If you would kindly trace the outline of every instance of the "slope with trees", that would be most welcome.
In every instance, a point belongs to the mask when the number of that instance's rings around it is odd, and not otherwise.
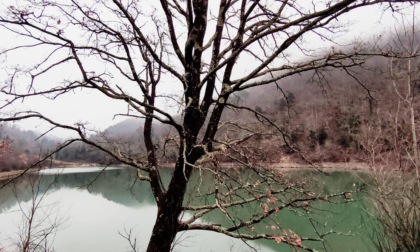
[[[56,147],[57,141],[53,138],[41,137],[33,131],[24,131],[15,126],[6,124],[2,124],[0,127],[0,133],[1,149],[7,149],[0,154],[0,171],[19,170],[25,169],[25,168],[39,160],[39,158],[44,156]]]

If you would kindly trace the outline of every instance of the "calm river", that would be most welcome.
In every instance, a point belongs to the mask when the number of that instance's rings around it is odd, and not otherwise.
[[[0,190],[0,251],[14,251],[13,244],[19,240],[19,235],[25,228],[24,214],[28,213],[33,200],[40,203],[35,216],[44,223],[59,223],[58,230],[48,238],[56,252],[130,251],[130,244],[121,236],[131,231],[131,237],[136,239],[140,252],[145,250],[156,215],[156,207],[149,187],[144,183],[136,181],[136,171],[126,168],[110,168],[102,172],[97,168],[71,168],[67,169],[51,169],[44,171],[40,177],[42,186],[32,186],[28,179],[20,180],[13,185]],[[313,245],[320,251],[371,251],[369,240],[369,226],[363,223],[367,215],[363,195],[358,195],[355,202],[344,204],[324,204],[319,206],[320,211],[310,217],[323,227],[325,233],[333,228],[343,234],[329,236],[326,243]],[[264,241],[245,243],[241,241],[211,232],[199,231],[190,232],[179,235],[174,251],[186,252],[191,251],[255,251],[250,246],[260,251],[290,251],[289,247],[270,241]],[[300,177],[307,176],[312,182],[320,185],[319,189],[328,192],[353,189],[357,185],[364,182],[361,174],[345,172],[334,172],[327,176],[315,172],[305,171],[295,174]],[[305,216],[289,211],[283,211],[279,216],[279,223],[284,227],[288,227],[303,236],[313,234],[312,225]],[[165,174],[170,176],[170,169]]]

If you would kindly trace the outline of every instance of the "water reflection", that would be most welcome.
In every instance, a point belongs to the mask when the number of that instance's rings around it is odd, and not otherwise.
[[[136,171],[129,169],[110,169],[103,172],[97,169],[87,169],[81,173],[74,168],[61,170],[50,170],[44,173],[39,177],[40,181],[39,190],[41,194],[46,192],[47,196],[42,202],[42,207],[54,206],[59,209],[58,214],[68,220],[61,226],[54,239],[54,249],[61,252],[86,251],[129,251],[129,243],[119,233],[131,230],[133,237],[137,238],[139,251],[145,251],[156,216],[156,209],[150,188],[146,183],[136,180]],[[0,193],[0,243],[8,251],[13,251],[11,242],[18,240],[17,234],[22,221],[21,213],[16,202],[17,197],[24,205],[29,203],[32,198],[31,187],[28,177],[20,180],[11,187],[4,188]],[[177,238],[179,243],[174,250],[183,252],[196,251],[253,251],[250,247],[239,240],[231,238],[215,233],[196,231],[179,234]],[[275,251],[263,245],[253,242],[249,243],[261,251]],[[170,171],[163,175],[169,177]]]
[[[57,213],[68,220],[57,233],[54,242],[55,251],[65,252],[76,251],[129,251],[129,243],[119,234],[132,229],[132,236],[137,239],[140,251],[144,251],[147,245],[156,215],[156,208],[150,187],[146,183],[136,180],[136,170],[121,168],[111,168],[104,171],[97,168],[70,168],[44,171],[41,176],[29,175],[40,180],[39,190],[41,194],[47,192],[47,196],[42,202],[43,207],[56,206],[61,210]],[[361,221],[361,214],[365,209],[365,205],[361,197],[356,197],[357,201],[346,205],[321,203],[317,206],[320,210],[308,216],[301,217],[302,212],[282,211],[274,216],[284,229],[291,229],[302,236],[314,236],[313,224],[318,223],[319,232],[328,232],[333,228],[344,233],[352,230],[360,234],[353,236],[342,236],[334,235],[327,237],[327,244],[317,243],[304,243],[322,251],[371,251],[370,246],[363,237],[368,237],[369,232]],[[16,240],[17,232],[22,220],[16,198],[27,204],[32,200],[31,180],[27,177],[20,180],[13,185],[2,189],[0,193],[0,243],[4,247],[11,247],[10,242]],[[234,239],[215,233],[200,231],[191,231],[178,235],[179,244],[175,247],[175,251],[187,252],[192,251],[253,251],[250,247],[239,240]],[[325,176],[315,172],[291,172],[290,180],[297,178],[305,178],[308,182],[318,186],[318,190],[329,193],[352,189],[364,181],[359,174],[338,172]],[[270,240],[249,243],[261,251],[290,251],[288,247],[282,244],[277,244]],[[203,179],[197,184],[191,183],[190,192],[196,191],[195,186],[200,185],[201,189],[212,185],[212,180],[204,175]],[[215,213],[208,217],[228,226],[226,217],[219,213]],[[162,171],[163,181],[168,181],[172,170]],[[250,210],[243,209],[237,216],[253,214]],[[264,222],[256,228],[263,230],[269,228],[269,224]],[[262,211],[257,205],[254,211]],[[246,176],[244,171],[241,176]]]

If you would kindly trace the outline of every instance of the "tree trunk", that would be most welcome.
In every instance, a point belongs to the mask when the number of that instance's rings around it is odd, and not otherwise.
[[[411,100],[410,103],[410,116],[411,128],[412,140],[413,156],[416,175],[416,178],[420,178],[419,177],[420,159],[418,149],[417,142],[415,114],[414,107],[414,100]]]
[[[410,57],[408,60],[408,73],[407,88],[408,96],[407,100],[409,107],[410,113],[411,131],[412,139],[413,157],[413,161],[415,169],[416,174],[416,178],[419,178],[419,171],[420,161],[417,144],[416,125],[414,108],[414,104],[415,100],[414,99],[415,91],[413,87],[411,75],[412,75],[412,61]]]
[[[147,252],[169,252],[177,233],[180,231],[184,230],[179,221],[179,217],[182,211],[182,206],[188,182],[192,172],[192,167],[189,165],[185,165],[184,157],[181,154],[176,164],[175,170],[167,191],[164,196],[162,201],[158,203],[158,212],[156,220],[148,246]],[[190,163],[195,163],[196,158],[193,158]]]
[[[170,252],[172,244],[175,238],[179,228],[178,219],[179,214],[175,213],[170,210],[160,209],[162,211],[158,211],[158,215],[154,226],[150,240],[148,245],[147,252]]]

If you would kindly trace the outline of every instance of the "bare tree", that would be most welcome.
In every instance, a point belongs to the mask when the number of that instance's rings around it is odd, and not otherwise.
[[[420,207],[419,203],[420,197],[420,183],[414,178],[400,171],[376,172],[373,187],[369,194],[372,200],[373,208],[373,219],[372,228],[374,231],[371,238],[377,251],[417,251],[420,247],[420,232],[418,224],[420,220]]]
[[[6,153],[10,148],[10,141],[2,140],[0,144],[0,155],[3,156],[5,152]]]
[[[419,148],[419,142],[417,137],[419,130],[417,123],[418,118],[418,114],[415,108],[418,106],[417,98],[419,91],[420,74],[416,67],[418,64],[418,59],[417,57],[420,51],[420,42],[416,30],[415,20],[412,20],[411,25],[405,24],[402,34],[398,34],[394,42],[396,45],[402,52],[406,59],[393,59],[390,63],[390,71],[392,79],[392,83],[397,97],[397,111],[395,115],[395,125],[404,125],[399,121],[407,119],[410,130],[408,142],[409,144],[411,142],[410,146],[404,146],[404,143],[400,144],[401,148],[403,148],[406,155],[409,159],[409,163],[413,165],[417,178],[419,178],[420,163]],[[399,142],[403,139],[399,136]],[[395,132],[398,132],[397,127]]]
[[[369,157],[366,159],[370,162],[378,159],[379,163],[372,162],[372,168],[382,165],[387,166],[387,169],[398,169],[404,171],[413,171],[419,178],[419,151],[420,143],[418,139],[419,131],[418,121],[419,115],[417,108],[419,104],[418,96],[420,89],[420,77],[418,69],[420,48],[419,31],[417,28],[418,22],[415,18],[415,14],[413,13],[409,16],[404,17],[393,33],[388,36],[384,41],[380,43],[381,50],[393,51],[393,56],[387,59],[374,57],[375,65],[371,63],[368,69],[381,78],[380,82],[386,85],[381,92],[375,92],[376,106],[372,111],[374,115],[370,123],[365,125],[365,135],[361,141]],[[388,154],[388,158],[384,153]]]
[[[309,71],[318,72],[327,67],[348,68],[363,63],[363,52],[344,52],[333,47],[321,53],[307,42],[319,41],[333,46],[337,35],[345,30],[337,21],[345,14],[359,8],[377,4],[396,12],[404,1],[378,0],[356,0],[300,1],[289,0],[273,1],[222,0],[218,1],[190,0],[185,1],[167,0],[143,2],[134,0],[92,1],[26,0],[10,6],[0,14],[1,31],[14,33],[20,39],[1,52],[2,57],[19,51],[46,52],[29,60],[26,64],[7,66],[9,75],[1,91],[6,98],[0,109],[10,111],[17,103],[41,96],[57,100],[70,91],[90,90],[125,104],[129,109],[118,115],[144,118],[144,145],[147,151],[143,158],[121,151],[117,145],[103,145],[89,137],[90,130],[86,124],[68,124],[48,116],[40,111],[20,111],[2,115],[1,121],[15,121],[34,118],[50,123],[51,129],[60,128],[75,132],[77,136],[63,144],[80,141],[97,148],[122,163],[137,168],[139,179],[149,181],[158,207],[157,217],[147,251],[169,251],[177,232],[191,230],[207,230],[246,240],[267,239],[310,250],[301,240],[322,240],[324,236],[303,238],[290,230],[283,230],[273,217],[277,211],[286,208],[307,209],[315,201],[333,201],[348,197],[348,191],[327,196],[309,193],[304,184],[290,182],[283,176],[261,168],[251,143],[257,135],[269,134],[281,138],[288,147],[295,150],[289,143],[289,138],[278,125],[261,112],[248,107],[230,103],[230,98],[238,92],[260,86],[274,84],[285,77]],[[204,200],[202,205],[191,205],[186,195],[192,172],[211,172],[215,185],[206,192],[198,191]],[[159,170],[160,146],[165,154],[166,142],[177,148],[176,162],[169,184],[162,183]],[[223,167],[219,160],[227,160],[248,168],[259,178],[246,179]],[[227,109],[241,110],[255,116],[253,124],[243,124],[222,116]],[[168,125],[172,132],[159,145],[152,139],[152,129],[155,121]],[[203,223],[198,220],[212,211],[221,211],[231,222],[231,226],[221,226],[217,223]],[[257,232],[251,227],[266,220],[274,221],[281,231]],[[161,104],[163,99],[171,99],[179,104],[180,117],[175,117]],[[48,80],[64,69],[73,73],[70,77]],[[249,213],[239,217],[236,213],[241,206],[248,206]],[[174,90],[165,96],[164,88]],[[189,218],[181,218],[188,212]]]
[[[371,181],[373,182],[368,195],[371,199],[374,221],[371,226],[374,232],[371,238],[377,251],[417,251],[420,247],[420,233],[418,224],[420,220],[419,144],[418,139],[419,130],[418,121],[419,114],[417,108],[419,104],[418,98],[419,90],[419,59],[420,45],[418,25],[414,12],[409,16],[404,17],[395,32],[391,34],[386,43],[387,50],[393,50],[398,57],[392,57],[379,63],[375,72],[380,75],[386,83],[390,83],[389,88],[376,97],[379,104],[375,110],[375,115],[371,123],[366,126],[363,144],[368,155],[368,161],[373,169]],[[389,105],[384,107],[383,103]]]
[[[28,177],[27,181],[29,185],[31,196],[31,200],[27,203],[23,202],[16,187],[13,189],[13,193],[17,201],[22,217],[22,221],[19,226],[18,237],[15,241],[15,247],[18,251],[27,252],[43,251],[42,252],[54,251],[53,246],[55,235],[61,225],[63,225],[66,220],[63,216],[60,216],[59,206],[57,202],[46,202],[45,198],[49,189],[54,183],[49,183],[45,189],[42,183],[42,176],[33,175]]]

